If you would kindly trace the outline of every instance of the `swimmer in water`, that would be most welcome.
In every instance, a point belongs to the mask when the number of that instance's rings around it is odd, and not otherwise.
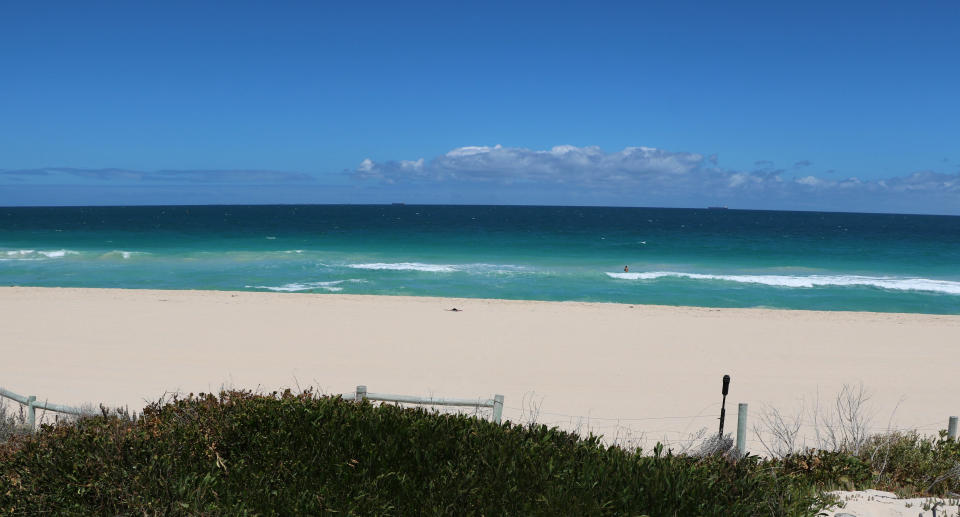
[[[624,267],[624,272],[629,272],[629,267],[628,265]]]

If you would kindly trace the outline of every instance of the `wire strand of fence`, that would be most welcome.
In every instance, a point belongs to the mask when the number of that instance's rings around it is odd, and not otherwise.
[[[542,415],[557,416],[569,418],[588,418],[592,420],[609,421],[637,421],[660,420],[667,420],[676,419],[681,420],[685,419],[710,418],[716,419],[717,415],[705,415],[701,414],[691,415],[667,416],[643,417],[605,417],[589,415],[580,415],[552,412],[547,411],[533,410],[532,412]],[[512,406],[505,406],[505,408],[522,412],[531,412],[529,408],[525,409]],[[710,406],[715,406],[715,403]]]
[[[677,415],[634,417],[608,417],[562,413],[510,406],[503,406],[508,409],[522,413],[529,413],[533,416],[537,416],[537,423],[568,423],[572,421],[609,422],[614,422],[614,424],[592,424],[592,427],[610,426],[633,422],[676,420],[719,419],[718,415],[703,414],[689,415]],[[906,425],[889,426],[868,426],[863,429],[869,432],[898,432],[921,431],[937,431],[945,429],[940,420],[914,426]],[[843,428],[845,424],[833,424],[825,422],[810,422],[802,419],[797,425],[807,428],[825,428],[836,429]],[[562,417],[568,420],[543,420],[538,416],[547,416]],[[647,432],[659,432],[656,430],[650,430]]]
[[[703,443],[717,434],[707,430],[719,418],[718,414],[704,413],[717,408],[719,404],[708,405],[697,414],[679,415],[661,415],[637,417],[620,417],[596,416],[591,413],[584,415],[541,410],[538,404],[532,402],[526,407],[504,406],[508,410],[520,416],[519,422],[561,428],[578,434],[598,436],[613,445],[648,449],[657,442],[669,449],[684,451],[697,447],[696,443]],[[922,434],[935,434],[945,428],[945,422],[938,420],[913,426],[904,424],[867,426],[861,427],[863,431],[870,434],[899,433],[916,432]],[[816,437],[812,436],[813,430],[820,429],[836,430],[846,427],[843,422],[804,419],[793,422],[799,427],[808,430],[810,435],[801,439],[803,448],[808,443],[818,443]],[[742,440],[746,451],[765,451],[768,444],[753,434],[757,432],[755,424],[753,429],[748,429]],[[655,424],[655,428],[645,428],[646,424]]]
[[[915,430],[939,430],[944,428],[937,425],[941,421],[935,421],[917,426],[869,426],[865,427],[865,430],[873,432],[881,431],[899,431],[901,432]],[[800,426],[810,428],[843,428],[845,424],[830,424],[821,422],[815,423],[809,423],[801,421]]]

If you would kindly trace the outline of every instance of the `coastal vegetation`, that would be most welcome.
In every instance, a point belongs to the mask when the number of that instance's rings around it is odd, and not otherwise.
[[[579,435],[537,424],[497,424],[474,417],[320,396],[310,392],[261,394],[228,390],[217,395],[203,394],[151,404],[140,415],[104,410],[100,416],[42,426],[37,433],[7,432],[0,447],[0,514],[145,515],[290,515],[297,514],[394,515],[815,515],[832,501],[824,492],[831,489],[886,488],[908,495],[958,492],[959,447],[955,440],[902,433],[872,437],[858,450],[807,450],[772,459],[723,451],[677,453],[658,445],[649,451],[606,445],[599,437]],[[2,415],[4,429],[16,429],[17,412]]]

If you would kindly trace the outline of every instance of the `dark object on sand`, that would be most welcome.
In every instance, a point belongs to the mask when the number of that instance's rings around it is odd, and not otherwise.
[[[462,310],[455,307],[454,308],[448,309],[448,311],[455,312],[461,312]]]
[[[719,435],[722,439],[723,433],[724,422],[725,416],[725,400],[729,390],[730,379],[730,375],[723,375],[722,392],[722,401],[720,417]]]

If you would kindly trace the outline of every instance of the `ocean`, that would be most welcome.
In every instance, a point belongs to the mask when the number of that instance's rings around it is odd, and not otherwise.
[[[673,305],[960,314],[960,217],[910,215],[691,209],[579,207],[391,205],[47,207],[0,208],[0,286],[26,286],[220,290],[395,295],[578,301]]]

